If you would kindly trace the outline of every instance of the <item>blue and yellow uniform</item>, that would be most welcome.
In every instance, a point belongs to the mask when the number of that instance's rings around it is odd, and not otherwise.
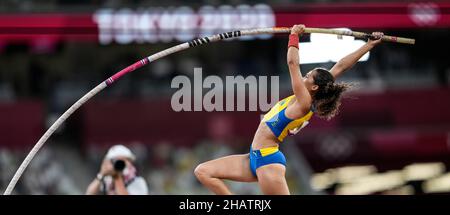
[[[293,135],[295,134],[309,123],[309,119],[314,115],[312,110],[302,117],[298,119],[291,119],[286,116],[285,112],[288,105],[294,97],[296,96],[292,95],[278,102],[268,113],[264,115],[263,121],[271,130],[277,139],[282,142],[287,135]],[[254,175],[256,176],[256,169],[262,166],[273,163],[278,163],[286,165],[286,160],[284,154],[276,147],[270,147],[257,150],[250,149],[250,167]]]

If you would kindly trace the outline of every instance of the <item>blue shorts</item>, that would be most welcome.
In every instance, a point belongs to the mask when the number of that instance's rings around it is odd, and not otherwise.
[[[282,165],[286,166],[286,159],[284,155],[278,148],[278,147],[265,148],[258,150],[254,150],[250,147],[249,159],[250,161],[250,168],[254,176],[256,177],[256,169],[262,166],[275,163],[284,164]]]

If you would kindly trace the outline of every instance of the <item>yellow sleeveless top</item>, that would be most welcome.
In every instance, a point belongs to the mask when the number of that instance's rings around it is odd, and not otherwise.
[[[313,116],[313,111],[308,112],[305,116],[297,119],[290,119],[285,115],[285,111],[289,103],[296,95],[292,95],[278,102],[269,112],[265,114],[263,120],[280,142],[282,142],[287,135],[293,135],[297,133],[304,127],[309,123],[309,119]]]

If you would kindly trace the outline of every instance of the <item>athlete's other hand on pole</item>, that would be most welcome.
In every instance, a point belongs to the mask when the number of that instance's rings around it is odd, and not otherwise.
[[[291,29],[291,34],[295,34],[300,35],[304,33],[305,29],[305,25],[299,24],[301,25],[294,25]]]
[[[374,46],[379,44],[383,40],[381,40],[384,35],[384,33],[382,32],[373,32],[372,34],[372,38],[374,39],[369,38],[368,41],[369,44]]]

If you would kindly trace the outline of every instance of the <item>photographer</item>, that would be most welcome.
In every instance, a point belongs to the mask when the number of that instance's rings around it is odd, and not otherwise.
[[[144,179],[137,175],[136,169],[133,163],[135,160],[134,154],[126,147],[122,145],[116,145],[110,148],[103,161],[99,172],[94,180],[90,184],[86,192],[87,195],[94,195],[98,194],[109,195],[148,195],[148,190],[147,185]]]

